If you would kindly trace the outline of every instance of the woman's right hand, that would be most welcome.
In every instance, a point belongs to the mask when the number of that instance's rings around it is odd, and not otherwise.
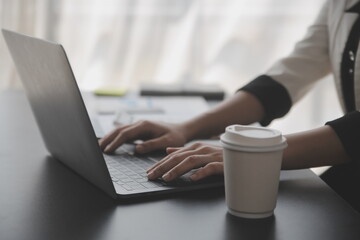
[[[222,147],[214,145],[205,144],[200,142],[198,142],[182,148],[167,148],[168,155],[164,158],[155,164],[147,170],[148,177],[151,181],[161,177],[165,181],[171,181],[194,169],[198,169],[195,173],[190,176],[191,181],[197,181],[211,175],[219,174],[223,174],[223,151]]]
[[[106,153],[111,153],[115,151],[118,147],[127,142],[138,140],[143,140],[143,142],[137,145],[135,149],[136,152],[142,154],[150,152],[156,150],[165,149],[168,147],[179,147],[184,145],[187,141],[184,130],[180,124],[174,124],[158,122],[144,120],[132,124],[121,126],[117,128],[101,139],[99,140],[99,144],[102,150]]]

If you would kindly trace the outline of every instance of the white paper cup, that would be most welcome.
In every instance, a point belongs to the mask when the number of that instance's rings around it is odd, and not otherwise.
[[[276,204],[283,150],[287,145],[286,140],[279,131],[267,128],[238,125],[232,125],[227,127],[225,132],[221,137],[221,143],[224,149],[224,167],[225,189],[225,195],[229,213],[236,216],[247,218],[264,218],[273,215]]]

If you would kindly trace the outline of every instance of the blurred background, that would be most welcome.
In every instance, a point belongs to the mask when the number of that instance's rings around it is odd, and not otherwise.
[[[308,25],[313,22],[324,0],[147,0],[0,0],[0,23],[1,27],[57,42],[62,44],[66,50],[80,88],[87,92],[103,86],[119,86],[136,90],[140,83],[217,83],[230,95],[247,82],[266,71],[275,60],[285,56],[292,50],[294,43],[302,38]],[[285,118],[272,122],[271,127],[279,129],[286,133],[299,131],[323,125],[326,121],[339,117],[341,113],[331,76],[320,81],[316,86]],[[12,88],[22,88],[2,36],[0,37],[0,91]]]

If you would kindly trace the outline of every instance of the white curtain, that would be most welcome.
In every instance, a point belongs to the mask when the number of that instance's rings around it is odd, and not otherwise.
[[[292,48],[294,43],[303,36],[307,26],[313,21],[324,0],[151,0],[0,0],[0,27],[62,43],[67,52],[80,88],[84,90],[92,90],[101,86],[124,86],[133,89],[142,82],[173,83],[185,82],[218,83],[230,94],[247,82],[263,72],[278,58],[286,55]],[[330,115],[335,115],[337,111],[327,110],[323,100],[310,95],[304,107],[311,117],[302,122],[288,123],[289,129],[296,130],[317,124]],[[19,82],[3,40],[1,36],[0,45],[0,89],[19,86]],[[281,122],[274,122],[275,126],[287,130]],[[320,104],[325,109],[319,112],[314,108]],[[327,81],[331,99],[333,97],[332,88]]]
[[[313,19],[323,1],[315,0],[290,1],[286,0],[0,0],[1,26],[28,34],[49,39],[63,44],[69,56],[79,83],[82,89],[93,89],[102,85],[114,85],[135,86],[141,82],[153,82],[168,83],[185,81],[208,82],[216,82],[231,91],[261,72],[278,57],[286,54],[291,48],[293,43],[303,35],[305,28]],[[6,72],[13,64],[9,61],[2,39],[1,42],[1,61],[5,63]],[[17,81],[2,75],[2,85],[11,84]]]

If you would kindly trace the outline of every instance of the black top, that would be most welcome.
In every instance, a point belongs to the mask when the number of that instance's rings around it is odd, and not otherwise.
[[[273,120],[281,117],[288,113],[288,112],[292,106],[292,102],[289,94],[286,88],[281,84],[276,81],[270,77],[266,75],[261,75],[240,89],[250,93],[257,97],[264,107],[265,115],[264,119],[260,122],[262,126],[267,126]]]
[[[360,32],[360,18],[359,16],[353,25],[351,30],[343,52],[341,66],[341,79],[342,91],[344,98],[345,107],[347,112],[355,111],[356,109],[355,105],[354,84],[354,74],[355,60],[359,42]],[[360,2],[355,5],[346,11],[346,13],[356,13],[360,14]]]
[[[360,32],[360,16],[355,22],[350,33],[342,56],[341,71],[341,78],[343,95],[347,113],[341,118],[325,123],[334,129],[343,145],[348,155],[353,159],[360,160],[360,147],[358,143],[360,142],[360,112],[355,111],[354,80],[354,70],[357,50],[359,42]],[[260,123],[264,126],[268,125],[272,120],[283,116],[290,110],[292,103],[289,93],[285,87],[267,75],[261,75],[240,89],[241,90],[252,93],[254,95],[259,99],[263,106],[265,111],[265,117]],[[360,13],[360,2],[359,2],[346,11],[348,13]]]

